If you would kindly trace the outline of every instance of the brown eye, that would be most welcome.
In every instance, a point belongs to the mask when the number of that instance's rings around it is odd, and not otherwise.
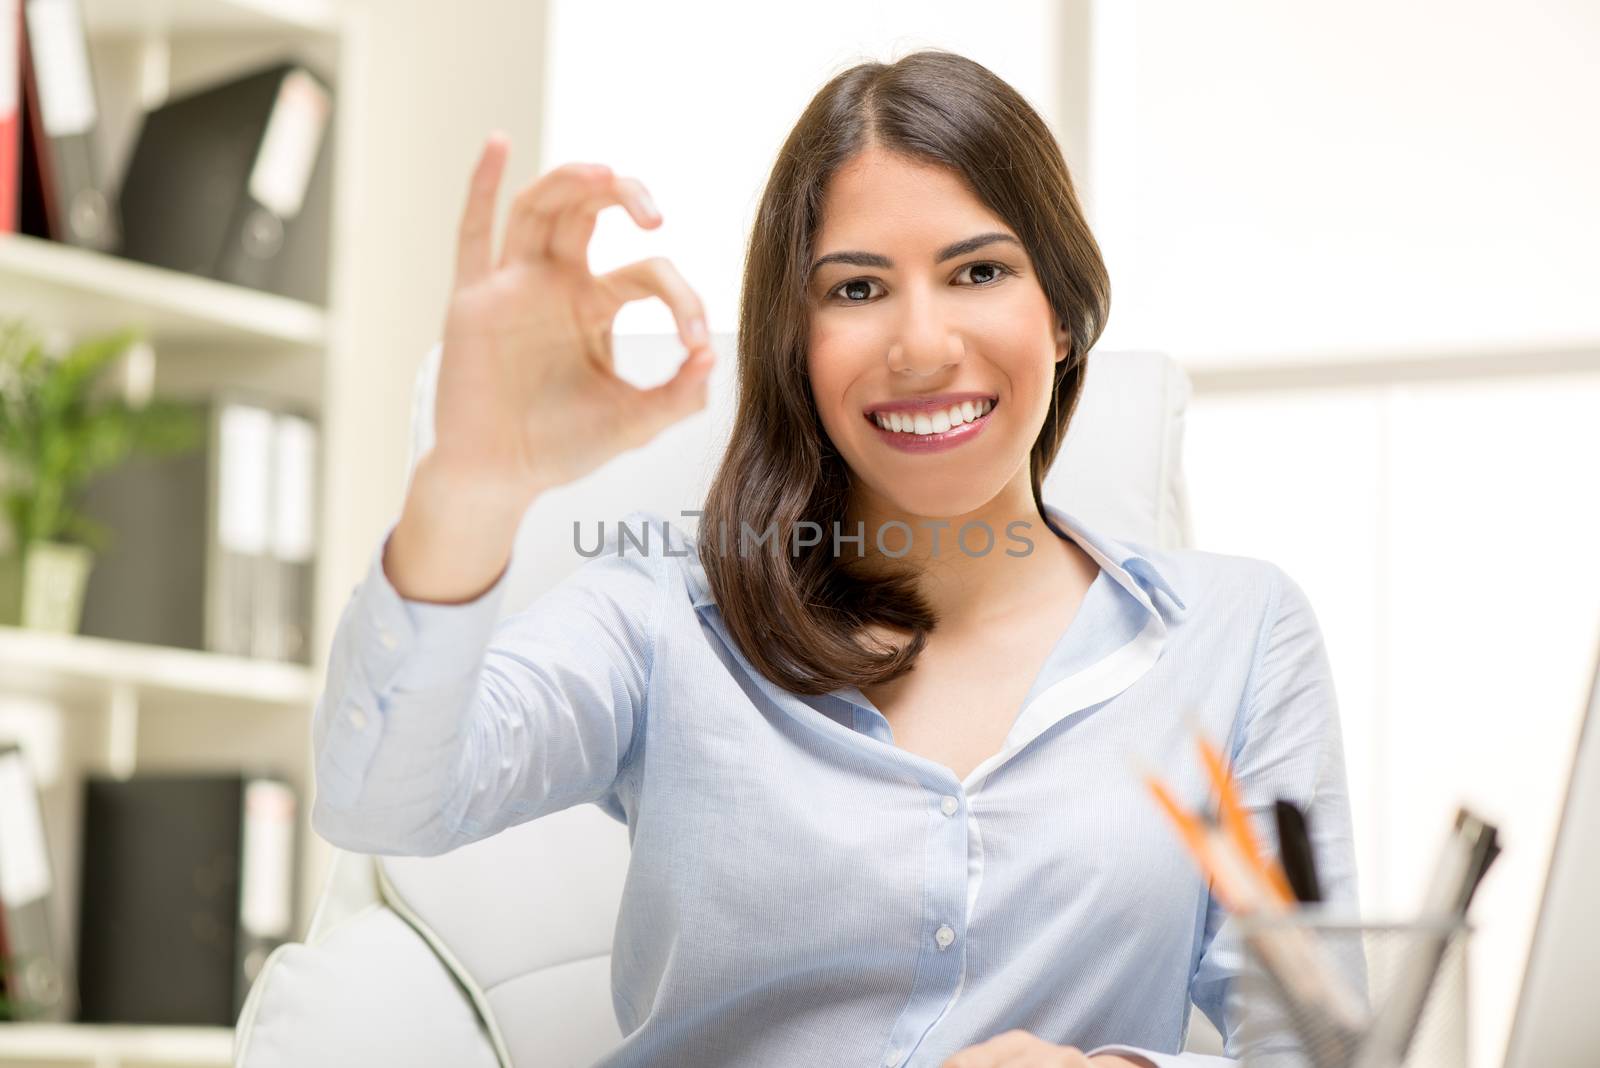
[[[871,279],[853,279],[839,284],[829,292],[828,299],[840,301],[844,303],[865,303],[870,296],[871,288],[876,282]],[[992,261],[979,261],[965,266],[958,271],[957,276],[970,271],[983,271],[991,276],[975,281],[971,288],[983,288],[994,284],[1007,275],[1015,273],[1003,265]]]
[[[860,291],[864,289],[869,291],[872,284],[871,280],[863,279],[857,279],[842,283],[834,289],[833,294],[855,293],[863,299],[851,299],[846,296],[845,303],[860,303],[864,301],[868,294]]]
[[[1011,272],[1001,264],[988,261],[984,261],[968,265],[961,270],[966,271],[987,271],[992,272],[993,276],[987,280],[977,281],[976,285],[983,286],[992,284]]]

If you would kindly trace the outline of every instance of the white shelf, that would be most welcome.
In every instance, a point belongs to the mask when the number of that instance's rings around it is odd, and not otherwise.
[[[304,33],[332,33],[336,31],[336,13],[326,0],[82,0],[86,28],[90,34],[132,34],[234,33],[241,34]]]
[[[64,701],[109,701],[117,690],[132,687],[140,702],[168,704],[202,701],[213,705],[220,702],[302,709],[316,700],[319,689],[314,672],[305,666],[85,636],[56,634],[0,625],[0,677],[6,678],[4,692]]]
[[[0,314],[21,314],[42,327],[65,322],[86,333],[109,332],[134,323],[144,327],[151,342],[199,342],[236,349],[291,346],[318,348],[327,343],[326,311],[314,305],[273,294],[24,235],[0,234]]]
[[[17,1023],[0,1023],[0,1061],[86,1061],[100,1064],[127,1061],[156,1062],[173,1065],[231,1065],[233,1057],[233,1029],[225,1027]]]
[[[82,873],[82,784],[90,775],[267,770],[285,774],[303,798],[296,833],[295,917],[311,915],[330,852],[306,827],[313,780],[308,719],[321,691],[323,668],[145,644],[0,626],[0,725],[29,751],[41,776],[40,801],[57,881],[48,916],[59,947],[73,960]],[[155,395],[174,398],[205,395],[225,384],[300,400],[324,422],[316,477],[319,530],[345,531],[351,503],[328,499],[330,461],[351,431],[343,428],[368,403],[346,361],[343,310],[19,234],[0,234],[0,318],[21,317],[54,342],[137,327],[158,351]],[[350,203],[349,130],[364,128],[359,36],[365,20],[353,17],[346,0],[80,0],[99,100],[98,163],[110,180],[124,172],[146,107],[279,59],[298,59],[334,81],[339,115],[330,193],[329,253],[338,249],[340,206]],[[235,1033],[232,1027],[150,1026],[0,1022],[0,1068],[153,1068],[233,1064]],[[318,567],[315,605],[336,603],[343,592],[332,569]],[[348,259],[330,255],[327,266],[331,302]],[[323,560],[345,558],[338,536],[317,548]],[[149,979],[163,990],[168,985],[157,968]]]

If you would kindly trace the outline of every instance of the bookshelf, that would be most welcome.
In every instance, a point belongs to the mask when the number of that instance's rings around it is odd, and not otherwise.
[[[195,395],[219,386],[244,386],[300,403],[319,422],[319,486],[326,498],[329,423],[339,418],[328,385],[348,331],[340,328],[340,211],[352,168],[345,165],[354,96],[345,85],[355,47],[354,25],[339,0],[81,0],[100,117],[95,146],[100,167],[115,181],[127,163],[143,111],[170,95],[286,57],[302,59],[333,83],[336,112],[331,139],[334,214],[329,231],[329,302],[326,307],[27,236],[0,234],[0,316],[22,315],[48,336],[78,337],[141,325],[157,356],[155,392],[167,396]],[[316,662],[309,666],[0,626],[0,737],[16,738],[28,750],[37,774],[55,885],[51,902],[53,935],[69,966],[75,963],[82,783],[85,774],[131,775],[137,771],[267,769],[286,775],[300,799],[294,938],[303,937],[326,862],[310,829],[310,718],[325,672],[326,634],[313,633]],[[232,1064],[233,1028],[0,1022],[0,1068],[28,1065],[160,1066]],[[329,588],[329,536],[338,530],[324,498],[318,501],[314,632],[325,628],[330,606],[342,602],[349,590]]]
[[[84,0],[85,19],[102,34],[170,34],[227,33],[251,35],[319,33],[337,37],[341,32],[340,11],[326,0]]]
[[[327,314],[322,308],[286,298],[20,234],[0,234],[0,312],[7,314],[22,312],[50,324],[73,324],[74,329],[90,332],[108,331],[132,321],[144,323],[154,343],[206,344],[258,351],[279,347],[319,350],[327,344]]]
[[[234,710],[294,708],[316,699],[321,682],[304,666],[86,636],[53,634],[0,625],[0,672],[4,672],[7,694],[27,693],[54,700],[106,700],[119,689],[129,689],[134,697],[155,702],[169,702],[200,698]]]
[[[65,1065],[79,1064],[180,1065],[198,1066],[227,1065],[232,1062],[233,1029],[220,1027],[200,1027],[33,1024],[7,1024],[0,1028],[0,1058],[6,1063]]]

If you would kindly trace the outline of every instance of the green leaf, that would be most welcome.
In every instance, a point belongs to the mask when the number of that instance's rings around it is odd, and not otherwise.
[[[141,328],[131,327],[79,342],[57,360],[48,356],[37,334],[21,320],[0,320],[0,500],[17,541],[72,539],[103,548],[109,541],[109,532],[75,512],[68,504],[74,493],[98,473],[115,468],[137,454],[163,455],[188,451],[204,443],[208,429],[205,410],[191,403],[156,400],[136,409],[119,397],[97,396],[94,387],[107,368],[143,337]]]
[[[135,328],[127,328],[115,333],[80,343],[60,359],[52,375],[47,379],[40,398],[41,407],[48,413],[62,414],[83,403],[88,389],[104,370],[124,353],[142,334]]]

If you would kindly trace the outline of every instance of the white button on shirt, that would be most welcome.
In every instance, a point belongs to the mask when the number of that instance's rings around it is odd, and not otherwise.
[[[607,523],[607,547],[533,602],[499,618],[507,574],[474,603],[441,605],[403,600],[381,572],[385,534],[335,632],[327,682],[313,718],[316,831],[344,849],[380,854],[440,853],[567,807],[591,803],[631,829],[630,876],[616,920],[612,975],[621,1040],[594,1068],[665,1064],[795,1066],[878,1063],[893,1051],[908,1068],[936,1068],[957,1051],[1015,1028],[1090,1052],[1137,1052],[1163,1068],[1218,1063],[1180,1050],[1191,1000],[1236,1044],[1242,1021],[1227,994],[1243,953],[1217,902],[1140,781],[1138,767],[1157,768],[1192,809],[1208,803],[1207,779],[1189,729],[1196,722],[1228,753],[1262,840],[1273,841],[1272,802],[1287,797],[1307,810],[1325,895],[1335,907],[1356,902],[1348,803],[1333,689],[1320,630],[1304,592],[1278,566],[1253,558],[1124,544],[1047,505],[1049,519],[1101,566],[1083,605],[1038,672],[999,749],[959,781],[949,767],[898,747],[887,718],[853,685],[816,697],[788,693],[755,672],[728,633],[688,535],[675,525],[664,548],[661,515],[636,511],[622,518],[649,553]],[[385,728],[362,730],[342,708],[362,708]]]

